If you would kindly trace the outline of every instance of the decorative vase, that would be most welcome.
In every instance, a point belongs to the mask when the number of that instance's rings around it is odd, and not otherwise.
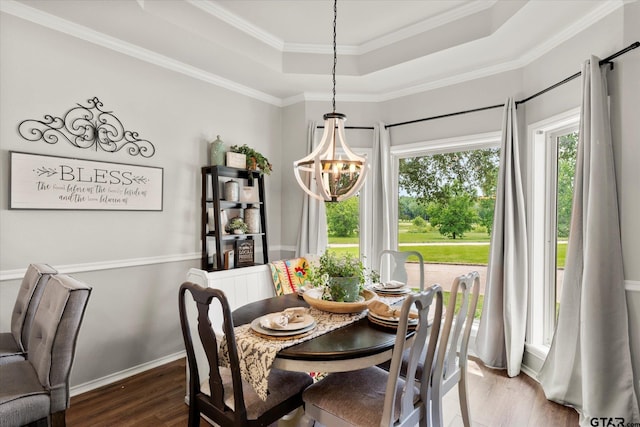
[[[247,233],[251,234],[255,234],[260,233],[260,212],[259,208],[252,205],[244,210],[244,220],[247,225],[248,229],[247,228]]]
[[[219,135],[217,135],[217,139],[209,144],[210,164],[211,166],[220,165],[225,165],[225,153],[224,144]]]
[[[230,201],[239,201],[239,186],[238,182],[233,180],[228,180],[230,181],[225,182],[224,187],[225,200]]]
[[[329,277],[329,291],[333,301],[344,302],[353,302],[358,301],[360,289],[358,277]]]

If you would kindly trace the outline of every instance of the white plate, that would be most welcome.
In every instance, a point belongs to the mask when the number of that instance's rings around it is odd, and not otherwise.
[[[295,330],[277,330],[267,329],[263,328],[260,324],[260,318],[258,318],[253,320],[250,326],[255,331],[261,334],[272,336],[282,337],[291,336],[302,334],[310,331],[316,327],[316,323],[314,319],[313,323],[304,328]]]
[[[404,288],[396,288],[392,289],[384,288],[373,288],[375,292],[379,293],[380,294],[394,294],[394,295],[411,293],[412,291],[411,289],[407,287],[402,287]]]
[[[277,312],[275,313],[271,313],[258,318],[260,326],[264,329],[274,330],[279,331],[297,331],[305,328],[314,323],[315,319],[311,315],[307,314],[303,314],[303,320],[298,322],[292,322],[287,324],[283,326],[269,327],[264,326],[262,322],[263,319],[268,319],[270,324],[273,323],[270,319],[275,318],[282,316],[282,312]]]
[[[369,310],[368,315],[376,320],[386,323],[390,324],[394,324],[397,325],[399,321],[399,317],[392,317],[382,316],[375,313]],[[418,319],[416,319],[410,318],[408,322],[409,325],[416,324],[418,323]]]

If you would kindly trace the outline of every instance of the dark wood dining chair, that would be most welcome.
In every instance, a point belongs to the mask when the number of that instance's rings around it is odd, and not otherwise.
[[[26,272],[21,283],[11,317],[11,331],[0,333],[0,365],[25,360],[27,356],[29,345],[28,341],[34,316],[46,284],[51,276],[57,273],[55,269],[46,264],[30,264],[27,268]]]
[[[442,288],[437,284],[423,292],[409,295],[405,300],[402,306],[389,372],[376,366],[360,370],[330,374],[325,378],[306,389],[303,394],[306,421],[314,420],[331,427],[344,426],[426,426],[429,419],[428,390],[431,370],[424,370],[418,384],[415,374],[419,362],[430,367],[434,359],[441,322],[434,320],[431,328],[421,326],[428,325],[429,311],[435,306],[435,319],[442,319]],[[420,325],[416,330],[413,340],[406,340],[410,310],[415,307],[418,311]],[[406,349],[409,354],[408,375],[403,379],[400,375],[400,371]],[[427,352],[421,351],[426,346]]]
[[[272,368],[268,380],[269,394],[265,402],[260,398],[248,383],[242,380],[231,312],[226,296],[220,289],[205,288],[190,282],[186,282],[181,285],[179,292],[179,311],[182,331],[186,349],[189,372],[189,426],[199,426],[201,413],[219,426],[267,426],[302,406],[302,391],[313,383],[312,379],[308,374],[297,372],[290,372]],[[209,374],[208,383],[201,387],[188,314],[185,300],[187,291],[192,295],[197,307],[197,330],[209,364]],[[229,367],[219,367],[218,344],[209,316],[209,308],[215,299],[220,305],[223,318],[222,328],[227,342],[229,361]]]

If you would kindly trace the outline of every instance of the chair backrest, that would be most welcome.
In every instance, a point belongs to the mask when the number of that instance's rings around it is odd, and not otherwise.
[[[469,340],[479,297],[480,282],[478,273],[474,271],[465,275],[459,276],[454,279],[450,292],[450,297],[447,307],[445,320],[442,328],[434,372],[434,380],[439,378],[443,384],[451,380],[456,384],[460,373],[460,363],[466,363]],[[460,307],[456,310],[457,304]]]
[[[306,283],[308,279],[309,267],[309,263],[306,258],[302,257],[292,259],[275,261],[269,263],[271,270],[276,296],[298,292],[298,288]]]
[[[11,321],[11,332],[15,341],[22,352],[27,352],[29,347],[29,335],[35,313],[46,285],[51,275],[55,274],[58,272],[47,264],[30,264],[27,269],[22,281],[16,300],[12,314]]]
[[[394,280],[408,284],[408,273],[406,267],[406,262],[409,257],[414,256],[418,259],[419,269],[419,287],[420,291],[424,290],[424,261],[422,255],[416,251],[405,251],[383,250],[380,254],[379,265],[382,281]]]
[[[222,425],[228,425],[234,423],[240,424],[247,419],[247,414],[244,397],[233,323],[230,307],[225,294],[220,290],[212,288],[205,288],[190,282],[186,282],[181,285],[179,292],[179,310],[181,326],[186,349],[189,372],[189,399],[190,405],[204,405],[200,409],[215,422]],[[229,360],[234,396],[234,410],[225,405],[223,381],[219,365],[217,338],[213,330],[209,316],[209,309],[214,299],[219,301],[223,317],[223,330],[228,346]],[[209,364],[209,388],[210,392],[208,396],[201,392],[199,380],[199,374],[186,304],[186,294],[187,290],[191,294],[197,306],[197,330]]]
[[[51,402],[51,413],[59,412],[68,408],[70,399],[69,390],[69,376],[74,357],[77,337],[91,291],[89,286],[67,275],[54,275],[49,280],[45,288],[39,305],[35,315],[29,341],[30,346],[27,358],[31,363],[36,371],[41,384],[50,392]]]
[[[402,391],[398,425],[417,425],[421,416],[428,418],[428,414],[424,414],[424,409],[428,407],[428,389],[430,381],[431,369],[423,369],[419,386],[416,390],[416,371],[419,365],[432,366],[435,355],[437,343],[440,331],[443,306],[441,285],[433,285],[427,290],[407,297],[402,306],[393,353],[390,365],[381,425],[393,425],[397,385],[401,374],[404,352],[408,349],[407,373]],[[409,313],[414,307],[418,310],[419,324],[414,334],[413,343],[406,339],[408,325]],[[429,314],[431,309],[435,310],[432,323]],[[421,350],[427,346],[428,339],[428,345],[426,353]]]

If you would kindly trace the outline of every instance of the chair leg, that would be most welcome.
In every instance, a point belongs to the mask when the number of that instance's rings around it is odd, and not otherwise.
[[[468,401],[467,375],[467,369],[466,364],[461,365],[460,379],[458,385],[459,400],[464,427],[471,427],[471,422]]]
[[[431,415],[432,425],[435,427],[443,427],[443,417],[442,398],[443,398],[441,390],[439,386],[437,389],[435,388],[432,389],[430,402],[431,404]]]
[[[188,422],[188,426],[191,427],[199,427],[200,425],[200,413],[197,408],[195,404],[193,402],[189,405]]]
[[[57,412],[50,415],[51,422],[51,426],[54,427],[65,427],[66,425],[66,412],[67,411],[64,410]]]

